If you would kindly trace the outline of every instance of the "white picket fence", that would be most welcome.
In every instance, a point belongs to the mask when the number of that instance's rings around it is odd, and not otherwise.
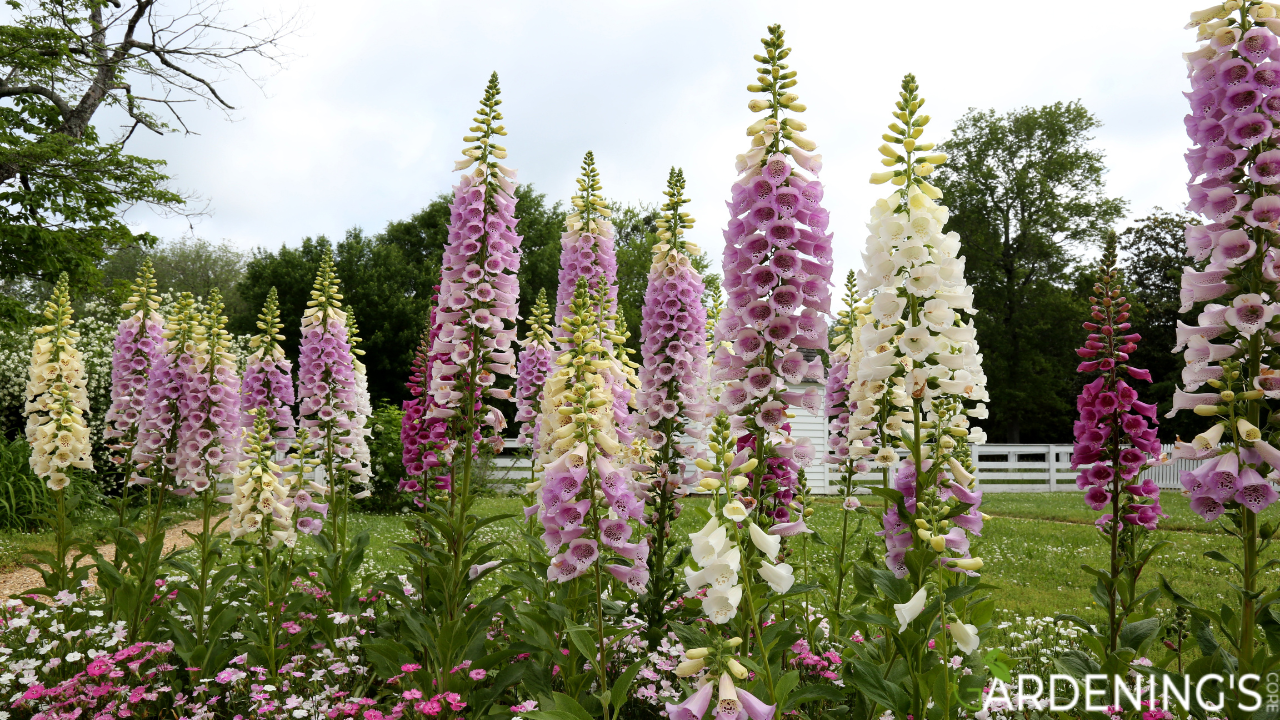
[[[979,479],[984,492],[1045,492],[1077,490],[1075,479],[1079,471],[1071,469],[1070,459],[1072,447],[1068,445],[1016,444],[988,444],[976,448]],[[493,481],[520,484],[530,481],[530,466],[528,458],[518,456],[519,445],[513,440],[508,440],[504,452],[493,460]],[[1180,489],[1180,472],[1193,469],[1197,462],[1181,460],[1148,469],[1140,477],[1150,477],[1163,489]],[[835,494],[838,479],[824,463],[806,469],[806,477],[812,492],[819,494]],[[793,432],[813,437],[815,446],[825,449],[825,418],[810,417],[803,419],[799,415],[793,423]],[[861,486],[872,486],[881,484],[881,475],[877,472],[854,477]],[[1173,445],[1166,445],[1163,450],[1170,454]]]

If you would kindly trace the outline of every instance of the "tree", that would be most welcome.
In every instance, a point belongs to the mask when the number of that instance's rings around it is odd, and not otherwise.
[[[204,239],[195,238],[164,242],[149,250],[138,245],[114,252],[103,267],[104,281],[109,291],[113,291],[115,303],[123,302],[130,285],[145,258],[151,258],[159,291],[169,290],[174,293],[189,292],[198,297],[207,298],[214,287],[223,292],[228,318],[248,310],[235,289],[244,272],[245,254],[224,241],[216,245]]]
[[[1143,338],[1132,358],[1135,366],[1149,368],[1154,382],[1147,388],[1140,388],[1144,400],[1158,403],[1161,416],[1171,408],[1174,389],[1179,386],[1183,363],[1182,355],[1169,352],[1176,344],[1176,329],[1179,318],[1181,274],[1186,263],[1184,231],[1188,224],[1198,224],[1194,218],[1186,214],[1165,211],[1158,207],[1120,234],[1121,248],[1126,257],[1125,280],[1134,287],[1130,295],[1136,310],[1134,328]],[[1174,418],[1161,420],[1160,433],[1162,442],[1171,443],[1178,434],[1189,439],[1199,432],[1201,424],[1192,414],[1181,413]]]
[[[180,111],[184,103],[201,101],[229,112],[234,107],[219,93],[218,83],[231,72],[249,73],[244,63],[254,57],[277,63],[279,42],[295,29],[295,22],[232,22],[223,18],[224,0],[194,0],[178,9],[168,9],[162,0],[30,0],[25,4],[9,0],[16,17],[12,25],[0,26],[0,201],[0,279],[46,280],[65,270],[80,289],[93,285],[99,263],[115,248],[155,242],[149,234],[135,237],[120,217],[121,208],[143,203],[167,212],[183,212],[184,198],[167,188],[162,161],[126,154],[123,146],[139,127],[161,135],[175,130],[169,121],[189,132]],[[92,122],[103,107],[121,110],[130,121],[115,139],[105,139]],[[12,301],[4,311],[15,314]]]
[[[968,279],[975,288],[976,323],[991,395],[989,430],[1011,442],[1060,441],[1070,438],[1076,333],[1064,332],[1084,310],[1068,276],[1072,260],[1069,250],[1100,241],[1103,232],[1124,213],[1124,201],[1105,196],[1103,153],[1090,147],[1090,133],[1101,123],[1078,102],[1058,103],[1038,108],[1026,108],[1003,114],[972,109],[958,121],[953,137],[940,147],[951,157],[936,178],[952,214],[947,229],[960,232]]]
[[[283,334],[286,338],[281,343],[290,359],[296,362],[300,340],[300,321],[308,301],[324,250],[332,246],[326,237],[320,236],[314,239],[309,237],[303,239],[299,247],[292,248],[284,245],[274,252],[261,248],[252,251],[240,281],[236,286],[236,293],[244,301],[244,307],[240,313],[229,317],[228,328],[236,334],[256,333],[257,314],[264,304],[270,288],[277,288],[280,316],[284,322]]]

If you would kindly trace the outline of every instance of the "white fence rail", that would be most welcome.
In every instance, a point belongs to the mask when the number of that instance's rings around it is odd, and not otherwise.
[[[1077,490],[1075,479],[1079,471],[1072,471],[1070,463],[1072,445],[1018,444],[989,444],[974,448],[978,466],[977,476],[985,492],[1045,492]],[[508,440],[504,452],[493,459],[492,476],[493,481],[522,485],[530,480],[530,463],[528,457],[519,457],[520,446],[513,440]],[[1150,477],[1161,489],[1180,489],[1179,473],[1193,469],[1197,462],[1181,460],[1148,469],[1140,477]],[[838,478],[824,465],[816,464],[805,472],[813,491],[820,494],[837,493]],[[882,479],[878,472],[855,476],[859,486],[879,485]],[[815,445],[825,450],[825,437],[815,438]],[[1172,452],[1172,444],[1163,447],[1166,453]]]

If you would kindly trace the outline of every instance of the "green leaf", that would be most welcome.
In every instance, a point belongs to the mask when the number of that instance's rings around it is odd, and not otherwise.
[[[1126,647],[1141,652],[1147,643],[1160,628],[1161,622],[1158,618],[1153,617],[1148,619],[1126,624],[1120,629],[1119,642],[1120,647]]]
[[[576,720],[593,720],[592,716],[573,698],[561,692],[557,692],[553,695],[556,706],[556,710],[569,713]]]
[[[1000,649],[994,649],[987,652],[983,657],[983,661],[993,677],[1001,680],[1007,684],[1013,682],[1009,665],[1010,658]]]
[[[783,705],[782,710],[786,712],[792,710],[805,703],[815,700],[825,700],[834,703],[844,702],[844,695],[834,685],[822,685],[806,685],[790,695]]]
[[[885,708],[905,715],[907,700],[901,689],[883,679],[883,674],[880,669],[862,660],[856,658],[849,661],[849,669],[854,681],[853,685],[874,702]]]
[[[599,649],[594,643],[594,639],[589,629],[581,627],[572,627],[568,631],[571,641],[580,653],[594,666],[595,664],[595,659],[599,653]]]
[[[1204,552],[1203,556],[1209,559],[1230,565],[1235,569],[1240,570],[1240,566],[1228,558],[1219,551],[1215,550]]]
[[[981,627],[990,622],[994,612],[995,606],[995,601],[991,597],[970,605],[971,621],[975,626]]]
[[[1068,650],[1053,660],[1053,665],[1062,672],[1080,680],[1087,674],[1096,674],[1101,666],[1086,654],[1078,650]]]
[[[610,697],[614,715],[616,716],[621,708],[625,703],[627,699],[629,690],[635,678],[645,661],[646,660],[639,660],[629,666],[615,682],[612,688]]]
[[[776,681],[775,686],[776,702],[783,705],[792,691],[799,683],[799,670],[792,670],[784,675]]]
[[[559,710],[538,710],[522,713],[521,717],[529,718],[531,720],[582,720],[579,716],[573,713]]]
[[[687,625],[672,620],[668,622],[668,627],[677,637],[686,650],[690,649],[710,646],[710,640],[709,636]]]

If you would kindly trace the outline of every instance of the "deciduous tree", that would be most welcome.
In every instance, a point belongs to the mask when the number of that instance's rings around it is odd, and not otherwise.
[[[1024,108],[1002,114],[972,109],[958,121],[952,138],[940,146],[951,158],[939,171],[937,181],[952,215],[946,229],[960,232],[967,274],[975,289],[976,322],[989,382],[991,418],[986,424],[995,437],[1016,443],[1069,438],[1075,365],[1074,334],[1061,331],[1072,326],[1083,308],[1073,292],[1069,273],[1074,255],[1095,242],[1124,212],[1124,200],[1107,195],[1104,185],[1105,164],[1102,152],[1091,146],[1091,134],[1102,123],[1079,102],[1057,103],[1038,108]]]

